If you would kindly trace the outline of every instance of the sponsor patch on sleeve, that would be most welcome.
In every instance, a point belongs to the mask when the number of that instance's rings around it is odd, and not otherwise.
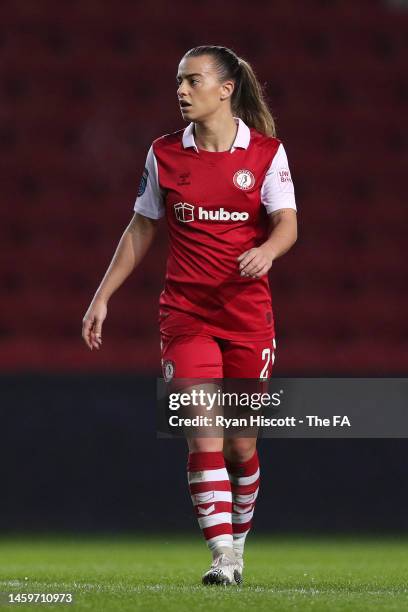
[[[278,170],[277,174],[278,184],[281,191],[293,191],[293,184],[290,171],[288,167],[282,167]]]

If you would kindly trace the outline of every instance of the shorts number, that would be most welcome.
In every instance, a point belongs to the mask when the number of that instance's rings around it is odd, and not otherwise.
[[[268,368],[272,358],[272,364],[274,363],[275,359],[275,352],[269,348],[266,348],[262,350],[262,360],[266,360],[266,362],[262,369],[259,377],[262,378],[267,378],[268,376]],[[274,338],[273,341],[273,349],[276,349],[276,342]]]
[[[269,348],[265,348],[262,352],[262,360],[266,359],[266,363],[261,371],[259,378],[267,378],[268,374],[268,367],[270,362],[271,356],[271,349]]]

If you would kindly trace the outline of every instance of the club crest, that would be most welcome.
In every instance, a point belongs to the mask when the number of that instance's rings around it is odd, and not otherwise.
[[[254,186],[255,182],[255,178],[253,174],[250,170],[244,169],[240,169],[234,174],[233,178],[233,182],[236,187],[243,190],[249,190]]]

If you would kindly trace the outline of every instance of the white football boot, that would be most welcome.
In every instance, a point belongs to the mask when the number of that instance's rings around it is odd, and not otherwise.
[[[243,581],[243,576],[244,562],[242,556],[236,556],[234,568],[234,579],[236,584],[238,585],[242,585]]]
[[[217,556],[213,561],[209,570],[202,576],[202,583],[205,585],[230,585],[235,583],[234,574],[236,563],[233,552],[229,553],[223,553]]]

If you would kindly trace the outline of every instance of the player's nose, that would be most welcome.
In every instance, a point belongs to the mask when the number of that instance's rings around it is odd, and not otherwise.
[[[179,101],[187,95],[186,87],[185,84],[181,83],[180,84],[177,90],[177,95],[179,99]]]

